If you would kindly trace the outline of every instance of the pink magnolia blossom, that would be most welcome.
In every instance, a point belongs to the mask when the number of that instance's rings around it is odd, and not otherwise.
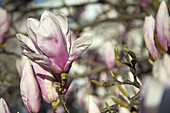
[[[112,42],[107,42],[105,45],[105,61],[107,68],[108,70],[109,68],[109,70],[113,68],[115,64],[115,57],[113,47],[114,46],[110,43]]]
[[[40,97],[40,90],[35,77],[29,60],[27,60],[23,68],[21,80],[20,85],[20,87],[22,99],[24,103],[24,104],[29,112],[31,113],[35,112],[39,112],[41,104]]]
[[[153,17],[151,16],[147,16],[149,17],[145,17],[144,25],[143,28],[143,32],[144,36],[145,44],[148,50],[150,55],[151,55],[154,60],[156,56],[159,57],[159,54],[156,48],[154,41],[154,35],[155,25],[155,21]]]
[[[22,34],[17,34],[17,36],[21,41],[23,45],[23,47],[29,52],[24,52],[24,55],[28,56],[28,58],[38,64],[46,70],[51,71],[56,74],[60,74],[63,72],[68,72],[70,68],[73,61],[84,51],[89,47],[92,42],[92,37],[90,36],[85,36],[78,39],[71,46],[71,35],[67,19],[66,17],[60,14],[54,14],[48,11],[45,11],[42,15],[40,21],[36,20],[37,19],[29,18],[27,21],[27,28],[29,37],[26,36]]]
[[[161,44],[166,51],[168,50],[168,46],[168,44],[167,46],[168,42],[170,47],[170,29],[169,16],[168,9],[166,4],[165,1],[162,1],[159,7],[159,9],[157,13],[156,20],[156,27],[157,35]]]
[[[157,36],[161,45],[164,49],[166,52],[168,49],[168,45],[170,45],[169,41],[170,39],[170,35],[169,20],[169,16],[167,7],[165,2],[163,1],[162,1],[159,8],[156,19],[156,26],[155,25],[155,19],[151,16],[149,16],[145,17],[144,25],[143,27],[143,31],[145,42],[145,44],[149,52],[153,59],[155,59],[155,56],[159,57],[159,54],[155,46],[154,40],[154,36],[155,28],[156,27],[156,30]]]
[[[99,109],[94,101],[92,96],[89,96],[89,109],[88,113],[101,113]]]
[[[10,111],[4,99],[2,97],[0,100],[0,113],[10,113]]]
[[[19,72],[20,73],[21,73],[20,77],[24,76],[23,75],[22,72],[24,71],[23,67],[24,69],[24,64],[29,61],[30,61],[32,69],[32,71],[35,73],[33,73],[36,79],[37,83],[39,86],[41,92],[40,92],[43,98],[43,100],[47,102],[48,103],[52,103],[53,101],[57,101],[58,97],[58,93],[57,93],[55,88],[54,85],[54,80],[55,82],[53,75],[49,72],[48,72],[41,67],[37,64],[33,62],[31,62],[26,56],[22,56],[22,58],[20,62],[20,66],[17,66],[22,70],[18,70]],[[72,79],[71,77],[67,77],[66,83],[65,86],[65,92],[66,94],[67,90],[69,87],[71,83]]]
[[[1,8],[0,7],[0,12],[1,16],[0,21],[0,43],[1,45],[4,41],[9,29],[10,23],[10,19],[8,13],[7,15],[7,11]]]

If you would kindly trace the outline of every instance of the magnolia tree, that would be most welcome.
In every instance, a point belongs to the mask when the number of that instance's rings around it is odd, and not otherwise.
[[[0,107],[0,113],[28,113],[95,113],[170,113],[169,105],[170,101],[170,71],[169,67],[170,63],[170,32],[169,1],[149,0],[133,1],[124,0],[110,1],[112,0],[80,1],[76,0],[52,1],[45,1],[17,0],[11,1],[5,0],[0,2],[0,12],[1,16],[0,21]]]

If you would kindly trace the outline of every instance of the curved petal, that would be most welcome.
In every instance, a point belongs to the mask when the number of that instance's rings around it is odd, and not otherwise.
[[[166,51],[168,50],[167,39],[170,44],[170,34],[169,15],[167,7],[165,1],[162,1],[159,7],[159,8],[156,18],[156,25],[157,35],[160,42],[163,47]]]
[[[26,50],[30,51],[30,50],[38,54],[39,53],[35,46],[29,37],[26,36],[22,34],[16,34],[17,38],[22,42],[23,46]]]
[[[58,95],[56,91],[54,86],[53,85],[54,79],[53,75],[48,72],[35,63],[32,62],[31,64],[33,65],[33,68],[38,82],[40,87],[42,96],[45,102],[46,101],[48,103],[50,103],[57,100],[58,99]]]
[[[88,113],[101,113],[99,109],[94,101],[92,96],[90,94],[89,99],[89,109]]]
[[[1,111],[0,112],[3,113],[10,113],[10,111],[4,99],[2,97],[0,100],[0,109]]]
[[[65,41],[63,37],[63,34],[59,25],[51,18],[47,16],[48,17],[44,17],[42,21],[41,21],[39,26],[37,30],[37,43],[42,52],[47,56],[56,64],[62,69],[63,69],[65,64],[68,59],[68,54],[66,45]]]
[[[68,61],[67,62],[65,66],[64,71],[67,72],[68,71],[70,67],[72,62],[80,56],[91,44],[93,40],[92,36],[83,36],[85,37],[81,37],[74,42],[72,47],[71,50]]]
[[[28,59],[24,66],[22,74],[21,82],[20,83],[20,87],[22,99],[24,103],[24,104],[29,112],[39,112],[41,104],[40,97],[40,92],[39,87],[35,78],[31,65],[29,60]]]
[[[149,16],[145,17],[143,29],[143,33],[145,42],[145,44],[149,52],[153,59],[155,59],[156,56],[159,57],[159,54],[155,46],[154,40],[154,36],[155,22],[154,18],[152,16]]]
[[[27,56],[29,59],[38,64],[43,68],[48,71],[51,71],[55,73],[56,74],[60,74],[62,71],[59,66],[58,66],[55,64],[49,59],[47,58],[49,57],[44,56],[46,55],[31,53],[23,52],[23,55]]]
[[[21,79],[22,75],[23,68],[25,64],[25,63],[28,59],[28,57],[22,55],[20,60],[17,60],[16,63],[17,70]]]
[[[40,23],[37,19],[32,18],[28,18],[30,19],[27,19],[27,28],[29,37],[31,38],[34,44],[37,44],[37,39],[36,35],[37,29]]]

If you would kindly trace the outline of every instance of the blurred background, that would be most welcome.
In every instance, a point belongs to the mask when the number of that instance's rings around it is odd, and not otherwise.
[[[92,35],[94,39],[92,44],[73,64],[70,70],[69,75],[74,78],[66,96],[67,103],[66,103],[71,112],[72,113],[86,113],[88,109],[88,95],[93,95],[98,106],[102,111],[106,108],[103,102],[107,101],[110,106],[114,104],[110,97],[115,94],[117,90],[115,87],[100,87],[92,83],[91,80],[95,80],[100,81],[104,80],[109,83],[114,81],[109,71],[111,69],[116,76],[121,80],[129,79],[133,78],[127,66],[122,65],[119,61],[115,60],[114,53],[114,48],[117,43],[119,55],[121,59],[125,60],[123,48],[123,45],[126,44],[128,48],[134,52],[138,58],[138,62],[136,67],[138,79],[142,80],[143,76],[150,76],[151,72],[151,66],[148,62],[149,55],[147,49],[146,49],[142,32],[143,23],[145,16],[152,15],[155,17],[161,0],[0,0],[0,7],[4,8],[8,13],[10,17],[10,28],[5,40],[5,46],[0,49],[0,97],[5,99],[12,113],[16,113],[18,111],[21,113],[27,113],[27,111],[23,104],[20,93],[20,87],[19,89],[20,79],[18,69],[19,62],[21,58],[22,47],[20,41],[15,37],[16,33],[21,33],[27,35],[26,22],[28,18],[35,18],[39,19],[41,14],[46,10],[48,10],[54,13],[59,12],[67,16],[71,32],[72,42],[79,37],[86,35]],[[42,105],[40,113],[52,113],[52,109],[50,105],[42,101]],[[125,86],[131,96],[133,96],[132,86]],[[111,68],[108,67],[106,60],[109,56],[112,60],[110,62]],[[63,107],[59,104],[58,113],[64,113]],[[169,10],[170,8],[170,1],[166,0]],[[139,89],[135,88],[136,94]]]

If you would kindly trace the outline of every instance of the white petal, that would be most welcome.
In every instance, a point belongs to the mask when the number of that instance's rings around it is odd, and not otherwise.
[[[26,36],[22,34],[16,34],[17,38],[23,43],[30,49],[36,53],[39,54],[38,50],[35,48],[35,46],[31,40],[31,39]]]
[[[90,94],[89,99],[89,109],[88,113],[100,113],[100,111],[93,99],[93,98]]]
[[[72,48],[71,47],[71,52],[69,56],[69,61],[72,61],[78,58],[91,44],[93,40],[92,36],[83,36],[85,37],[81,37],[74,42]]]

